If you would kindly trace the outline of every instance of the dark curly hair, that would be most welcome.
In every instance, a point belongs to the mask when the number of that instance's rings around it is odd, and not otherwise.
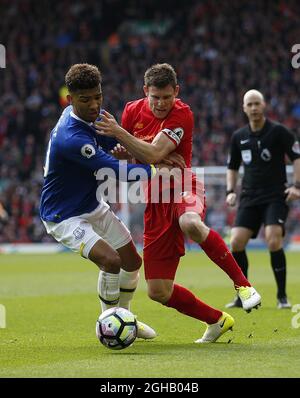
[[[101,73],[99,69],[94,65],[92,65],[85,63],[81,64],[76,64],[72,65],[66,74],[65,79],[65,83],[70,93],[71,92],[75,92],[79,90],[86,89],[91,89],[97,87],[102,81]]]
[[[147,69],[144,76],[144,83],[146,87],[154,86],[161,89],[169,85],[169,84],[175,89],[177,82],[177,77],[176,73],[174,69],[170,64],[166,63],[156,64]]]

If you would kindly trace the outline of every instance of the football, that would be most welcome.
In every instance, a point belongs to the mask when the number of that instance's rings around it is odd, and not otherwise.
[[[129,310],[122,308],[118,307],[114,307],[107,310],[102,313],[99,317],[96,323],[96,334],[100,342],[106,347],[110,349],[116,350],[120,350],[128,347],[135,341],[137,334],[137,323],[135,317]]]

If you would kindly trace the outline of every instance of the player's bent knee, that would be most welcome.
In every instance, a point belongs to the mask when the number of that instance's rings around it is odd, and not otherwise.
[[[130,272],[136,271],[140,269],[142,265],[142,257],[137,254],[134,256],[130,256],[129,258],[125,258],[121,256],[122,263],[122,267],[125,271]]]
[[[267,242],[268,248],[271,252],[280,250],[282,247],[282,239],[272,238],[274,239],[269,239]]]
[[[230,243],[231,251],[233,252],[237,252],[242,251],[245,249],[245,245],[246,246],[244,241],[236,237],[232,237],[234,238],[231,238]]]
[[[161,290],[148,288],[148,295],[151,300],[158,302],[162,304],[166,304],[169,300],[170,297],[172,293],[168,291]]]
[[[102,263],[103,267],[106,272],[115,272],[120,270],[122,263],[120,256],[119,257],[118,253],[115,253],[115,255],[111,255],[106,257],[103,261]]]
[[[116,251],[115,253],[111,253],[108,255],[103,254],[96,256],[90,256],[90,260],[92,260],[98,267],[102,269],[106,272],[113,273],[118,273],[121,267],[122,263],[121,259],[118,253]]]
[[[135,260],[133,264],[131,265],[135,268],[133,269],[139,269],[142,265],[142,258],[141,256],[137,254],[137,257],[136,255]]]
[[[122,268],[126,271],[130,272],[138,270],[141,267],[142,263],[142,259],[138,252],[137,251],[135,246],[132,240],[129,243],[124,246],[121,247],[116,250],[120,256],[122,261]]]
[[[203,223],[199,217],[194,217],[187,214],[185,214],[181,217],[180,221],[180,225],[182,232],[192,239],[196,241],[201,241],[201,242],[205,240],[209,232],[209,228]]]
[[[184,223],[184,232],[189,235],[192,236],[194,236],[198,234],[199,232],[199,223],[195,220],[189,220]]]

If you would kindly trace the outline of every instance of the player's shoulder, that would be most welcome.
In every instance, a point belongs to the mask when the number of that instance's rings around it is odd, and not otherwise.
[[[176,99],[173,107],[167,118],[169,120],[173,119],[177,121],[181,121],[185,123],[190,122],[188,121],[193,122],[193,113],[189,105],[185,103],[179,99]]]
[[[233,139],[237,139],[243,137],[248,136],[250,133],[249,125],[247,124],[235,130],[232,135]]]
[[[192,115],[193,113],[189,105],[182,101],[181,99],[177,98],[176,98],[174,106],[174,111],[187,114],[187,113]]]
[[[65,140],[69,133],[70,129],[71,120],[70,119],[70,112],[72,108],[73,107],[69,106],[64,109],[57,122],[51,133],[52,141],[53,143],[60,144]]]
[[[72,108],[69,107],[64,110],[60,122],[58,122],[57,126],[53,131],[53,136],[56,140],[59,147],[66,148],[64,147],[69,147],[73,144],[75,145],[79,145],[84,142],[94,141],[94,131],[92,127],[85,123],[74,115],[72,115]]]
[[[146,104],[147,99],[146,98],[142,98],[137,100],[127,102],[125,106],[125,112],[132,112],[141,110]]]
[[[276,132],[281,133],[287,133],[291,134],[291,130],[288,127],[281,123],[277,121],[271,119],[267,119],[267,123],[269,124],[269,128],[276,131]]]

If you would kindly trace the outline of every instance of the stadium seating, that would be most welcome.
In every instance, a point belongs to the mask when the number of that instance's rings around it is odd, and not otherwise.
[[[125,8],[122,0],[96,2],[92,0],[62,0],[56,3],[48,2],[5,0],[0,5],[1,20],[0,37],[7,50],[6,69],[0,70],[0,198],[9,215],[8,221],[0,221],[0,242],[50,242],[52,238],[47,236],[38,216],[39,193],[42,182],[42,166],[49,134],[65,104],[63,96],[64,75],[71,63],[86,62],[97,64],[103,72],[104,107],[119,118],[125,102],[142,96],[143,73],[147,67],[156,62],[169,62],[176,68],[181,86],[180,97],[190,105],[195,115],[193,166],[226,165],[229,139],[234,130],[245,123],[242,112],[242,97],[244,92],[255,87],[264,93],[268,104],[268,116],[283,123],[300,136],[300,97],[299,93],[300,71],[291,67],[291,47],[299,38],[299,24],[300,4],[297,0],[273,2],[254,0],[250,2],[220,2],[215,0],[178,2],[144,1],[143,9],[137,6],[138,1],[130,1],[130,7]],[[292,213],[287,227],[289,235],[300,234],[300,208],[293,204]],[[224,204],[215,199],[210,205],[209,215],[216,223],[221,208],[225,211]],[[141,241],[142,228],[130,226],[135,232],[135,240]],[[222,222],[224,227],[228,220],[227,215]],[[134,216],[133,222],[138,222]]]

